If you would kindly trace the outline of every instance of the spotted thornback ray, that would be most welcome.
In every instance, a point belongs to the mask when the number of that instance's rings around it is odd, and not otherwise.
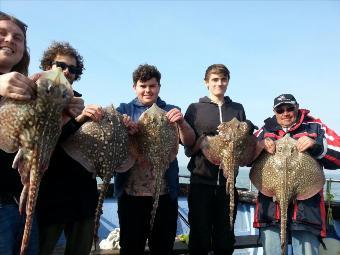
[[[287,211],[289,203],[295,200],[305,200],[315,195],[322,189],[325,182],[325,177],[321,165],[307,153],[298,152],[296,145],[296,140],[287,135],[283,138],[276,141],[276,150],[274,154],[270,154],[264,151],[261,154],[254,163],[249,174],[251,180],[255,187],[266,196],[273,197],[273,200],[278,202],[280,206],[281,224],[281,246],[282,254],[286,254],[286,239]]]
[[[239,166],[248,161],[252,156],[255,150],[255,138],[250,133],[251,126],[246,122],[241,122],[234,118],[228,122],[222,122],[218,127],[218,134],[215,136],[207,136],[202,140],[201,148],[203,153],[208,160],[214,164],[219,165],[223,172],[223,174],[226,179],[226,191],[230,196],[230,201],[229,220],[231,229],[233,229],[235,204],[234,203],[234,195],[235,175],[237,175]]]
[[[50,158],[61,132],[62,118],[62,112],[67,103],[72,96],[72,91],[71,86],[64,76],[60,68],[54,70],[43,72],[37,82],[37,94],[35,100],[25,101],[18,101],[6,98],[0,104],[0,148],[7,152],[14,152],[20,149],[16,157],[14,165],[18,165],[18,167],[24,187],[20,199],[19,209],[22,214],[26,204],[26,219],[20,254],[23,255],[27,250],[35,207],[41,179],[44,171],[48,166]]]
[[[122,123],[123,116],[116,111],[112,105],[103,109],[103,117],[99,122],[89,121],[85,123],[71,136],[64,142],[61,144],[67,154],[84,166],[88,171],[93,173],[101,178],[103,182],[100,193],[95,216],[94,239],[95,246],[98,241],[98,233],[100,218],[102,211],[103,202],[111,180],[115,171],[120,172],[125,171],[132,167],[135,161],[129,156],[128,149],[128,133],[126,128]]]
[[[160,108],[155,104],[154,104],[141,115],[138,121],[138,127],[139,131],[137,138],[139,149],[143,157],[151,164],[154,178],[155,180],[155,188],[153,198],[154,199],[152,212],[151,213],[150,227],[152,230],[156,214],[164,175],[170,164],[176,157],[178,150],[179,139],[177,127],[176,123],[170,123],[166,115],[166,112]]]

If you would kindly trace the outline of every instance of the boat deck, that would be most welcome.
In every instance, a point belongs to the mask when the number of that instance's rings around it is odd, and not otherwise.
[[[237,255],[262,255],[262,250],[261,243],[258,236],[258,230],[254,228],[253,229],[254,205],[255,198],[254,197],[255,192],[251,193],[251,192],[239,190],[240,197],[238,206],[234,232],[236,237],[235,249],[234,254]],[[117,200],[111,196],[110,196],[104,200],[103,213],[100,220],[99,236],[101,240],[105,239],[115,228],[119,228],[119,225],[117,213]],[[179,215],[177,223],[177,235],[189,233],[188,220],[187,221],[188,212],[187,199],[185,196],[181,196],[178,201],[179,205]],[[332,205],[334,220],[334,232],[332,237],[338,242],[340,247],[340,202],[333,202]],[[174,254],[188,254],[188,246],[183,242],[176,240],[174,247]],[[112,250],[99,250],[90,252],[92,255],[107,254],[119,254],[119,250],[110,249]],[[62,236],[58,243],[58,246],[54,253],[56,255],[63,254],[63,249],[65,242],[65,238]],[[147,246],[146,248],[145,254],[150,254]],[[335,253],[321,253],[323,254],[333,254]],[[340,253],[340,248],[339,249],[339,255]]]

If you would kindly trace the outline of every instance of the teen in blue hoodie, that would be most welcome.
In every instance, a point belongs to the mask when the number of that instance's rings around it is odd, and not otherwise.
[[[170,165],[165,174],[165,186],[159,200],[159,204],[153,228],[150,233],[150,220],[153,201],[153,183],[154,179],[150,173],[150,169],[145,169],[137,163],[125,173],[117,173],[115,177],[115,192],[118,199],[118,212],[120,228],[120,254],[125,255],[135,255],[144,254],[145,245],[147,238],[151,254],[160,254],[164,255],[171,254],[175,238],[177,225],[177,213],[178,205],[177,201],[179,182],[178,174],[179,170],[176,158]],[[145,64],[138,67],[133,74],[133,87],[137,97],[127,104],[123,103],[116,109],[121,113],[129,115],[131,122],[127,125],[131,132],[136,132],[136,123],[143,112],[145,111],[155,103],[162,109],[167,111],[167,116],[170,122],[178,124],[178,129],[181,142],[184,145],[190,146],[194,143],[195,135],[190,126],[188,125],[178,107],[168,104],[159,97],[161,75],[155,66]]]

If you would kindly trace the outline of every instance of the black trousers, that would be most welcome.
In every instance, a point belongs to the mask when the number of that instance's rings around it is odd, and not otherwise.
[[[188,196],[189,218],[190,228],[189,243],[190,255],[207,255],[209,251],[214,251],[214,255],[228,255],[233,253],[235,240],[234,229],[230,230],[229,209],[229,195],[227,195],[225,186],[217,186],[201,184],[190,184],[189,197]],[[238,194],[235,188],[235,198],[234,221],[235,221],[237,209]]]
[[[118,213],[120,228],[120,244],[121,248],[120,253],[122,255],[137,255],[144,254],[145,247],[147,238],[151,255],[165,255],[172,254],[174,241],[176,234],[177,226],[178,204],[177,199],[171,200],[169,195],[164,195],[160,196],[158,208],[156,214],[154,225],[152,231],[150,231],[150,221],[153,202],[152,197],[132,196],[125,194],[120,198],[118,200]]]

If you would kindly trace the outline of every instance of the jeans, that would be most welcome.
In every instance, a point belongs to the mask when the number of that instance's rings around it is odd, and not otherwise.
[[[319,255],[319,248],[320,242],[317,236],[308,231],[300,230],[291,231],[292,241],[292,245],[293,255]],[[261,233],[261,239],[263,247],[264,255],[281,255],[280,227],[268,227],[260,229]]]
[[[25,223],[25,217],[21,216],[19,213],[18,205],[14,203],[9,204],[5,203],[4,204],[0,203],[0,255],[15,255],[20,253],[21,242]],[[38,255],[38,234],[36,222],[34,218],[31,232],[29,245],[27,250],[26,255]]]

